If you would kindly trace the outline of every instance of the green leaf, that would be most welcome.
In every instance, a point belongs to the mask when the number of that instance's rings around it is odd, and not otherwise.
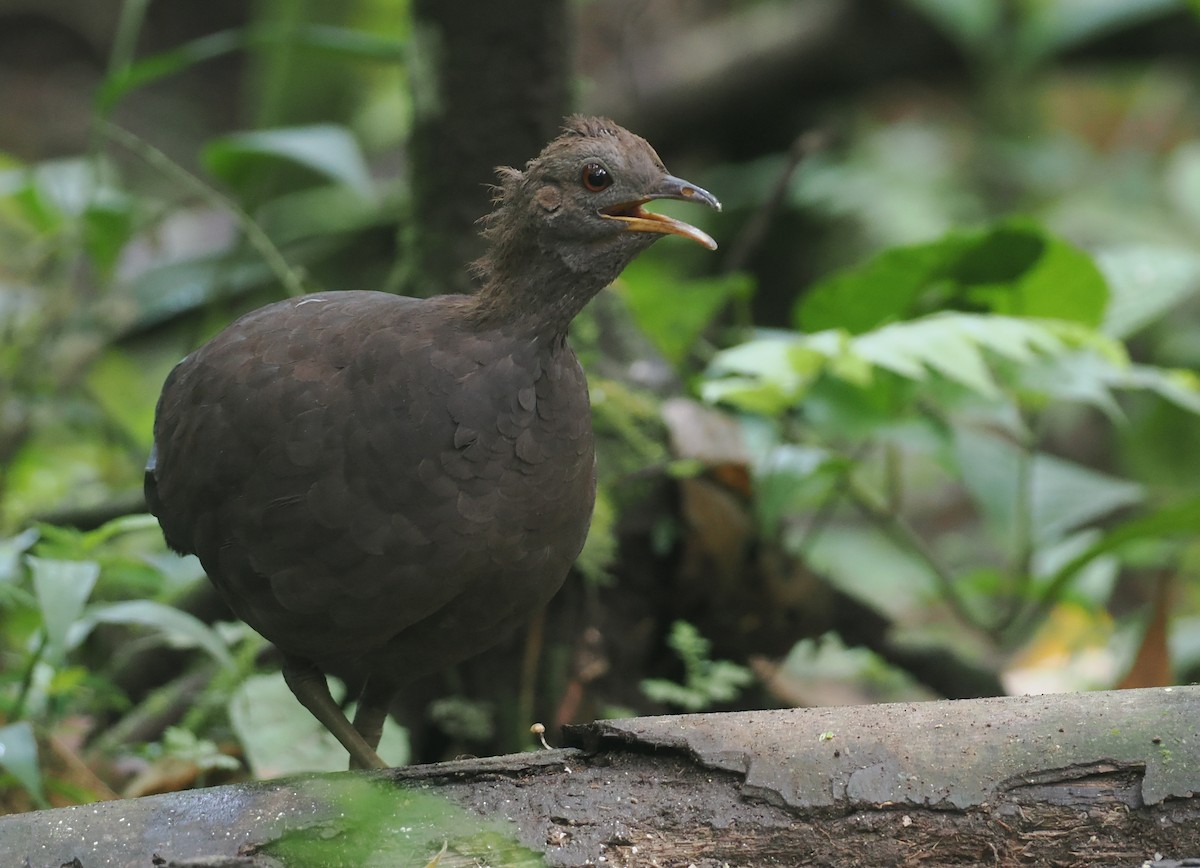
[[[181,647],[196,647],[202,649],[224,666],[233,666],[233,661],[225,644],[215,630],[187,612],[150,600],[131,600],[94,606],[71,625],[67,639],[69,648],[78,645],[99,623],[146,626],[155,629],[174,645]]]
[[[256,218],[261,227],[277,245],[282,246],[307,238],[352,232],[387,223],[393,219],[377,198],[364,196],[359,190],[343,185],[331,185],[302,190],[279,196],[264,203],[257,211]]]
[[[19,782],[22,787],[31,795],[39,806],[43,808],[49,807],[46,801],[38,761],[37,742],[30,724],[27,720],[0,727],[0,765]]]
[[[129,92],[208,60],[213,59],[243,47],[246,42],[245,32],[239,30],[227,30],[209,34],[167,51],[145,57],[109,75],[95,94],[98,113],[107,115],[120,99]]]
[[[39,531],[35,528],[29,528],[15,536],[0,540],[0,583],[13,583],[19,578],[20,573],[18,568],[20,564],[22,555],[32,547],[39,537]]]
[[[954,443],[958,469],[964,484],[999,537],[1012,540],[1023,515],[1033,542],[1039,547],[1056,543],[1069,531],[1121,509],[1142,502],[1146,493],[1140,485],[1103,474],[1047,454],[1028,455],[1010,440],[972,429],[960,428],[955,431]],[[1029,479],[1027,489],[1022,488],[1022,477]]]
[[[908,0],[909,4],[918,8],[964,48],[974,53],[983,51],[994,44],[999,34],[1004,14],[1004,8],[1000,0]]]
[[[804,350],[800,336],[759,338],[720,352],[713,359],[706,377],[700,388],[701,395],[706,401],[726,403],[743,410],[768,415],[778,415],[797,403],[806,393],[821,372],[825,359],[822,353]]]
[[[275,276],[272,268],[257,255],[230,255],[223,253],[178,261],[149,269],[137,278],[130,289],[130,295],[138,310],[137,326],[147,328],[216,300],[236,296],[250,287],[265,284]]]
[[[320,125],[234,133],[209,141],[203,149],[202,159],[208,169],[236,190],[249,190],[271,163],[292,164],[351,187],[364,197],[373,195],[373,186],[365,160],[353,135],[344,127],[327,124]]]
[[[1029,366],[1085,347],[1107,361],[1107,377],[1125,363],[1122,345],[1078,323],[1055,320],[1035,320],[984,314],[942,313],[910,321],[894,323],[854,337],[835,330],[806,335],[764,337],[716,354],[700,390],[708,401],[724,401],[747,411],[777,413],[810,397],[811,388],[838,378],[860,390],[874,389],[873,371],[879,368],[916,383],[927,381],[932,372],[985,398],[995,400],[1002,394],[992,370],[994,359]],[[725,372],[736,376],[720,378]]]
[[[273,26],[221,31],[203,36],[167,51],[141,58],[107,77],[97,92],[97,106],[100,114],[107,114],[129,92],[237,50],[258,45],[278,44],[286,41],[289,46],[310,48],[352,59],[392,63],[403,62],[406,43],[402,40],[367,32],[325,25],[312,25],[288,28],[283,33],[279,27]]]
[[[872,363],[914,380],[924,379],[927,369],[935,370],[943,376],[985,396],[995,397],[999,391],[984,361],[976,336],[964,329],[952,327],[952,322],[946,315],[912,322],[889,325],[854,339],[854,350]],[[966,322],[965,317],[954,317],[953,323]]]
[[[257,778],[269,778],[314,771],[342,771],[348,762],[346,750],[297,700],[280,673],[250,676],[234,692],[228,707],[231,724],[245,750],[247,763]],[[378,752],[389,762],[400,766],[408,761],[409,751],[406,731],[389,718],[385,725]]]
[[[1105,249],[1097,255],[1097,263],[1106,277],[1112,294],[1102,325],[1103,333],[1124,340],[1161,317],[1182,301],[1200,291],[1200,253],[1185,248],[1140,245]]]
[[[110,277],[122,252],[132,236],[134,228],[133,202],[127,197],[110,193],[99,197],[83,212],[82,234],[84,247],[89,257],[103,276]]]
[[[946,260],[953,242],[940,241],[934,243],[893,248],[874,257],[861,266],[844,270],[819,282],[806,293],[794,312],[798,329],[813,332],[840,327],[854,334],[861,333],[891,321],[909,317],[921,292],[933,281]]]
[[[1125,546],[1145,540],[1159,540],[1170,537],[1193,536],[1200,525],[1200,498],[1193,498],[1162,507],[1146,515],[1121,523],[1060,567],[1042,583],[1043,590],[1039,607],[1028,612],[1020,628],[1026,633],[1036,628],[1046,610],[1060,599],[1066,588],[1074,582],[1079,574],[1099,557],[1117,552]]]
[[[807,332],[841,327],[856,335],[896,320],[907,320],[941,308],[954,307],[1016,316],[1067,320],[1094,327],[1101,321],[1109,294],[1103,275],[1086,253],[1030,224],[1016,221],[979,232],[950,234],[933,243],[889,249],[860,266],[832,275],[811,288],[793,312],[798,327]]]
[[[63,661],[69,646],[68,635],[78,620],[100,574],[100,565],[94,561],[73,561],[48,559],[32,556],[26,556],[47,639],[46,658],[51,664],[58,665]]]
[[[148,451],[151,443],[155,408],[164,373],[158,366],[146,364],[144,357],[135,358],[123,349],[110,346],[89,368],[86,377],[88,387],[97,404],[104,410],[109,420],[125,434],[128,443],[137,445]]]
[[[682,363],[720,311],[733,300],[749,298],[753,290],[752,278],[744,274],[730,274],[709,278],[680,278],[677,271],[652,258],[641,258],[628,267],[615,287],[625,300],[635,320],[663,355],[676,366]]]
[[[1108,303],[1109,291],[1104,276],[1088,254],[1063,240],[1031,227],[1014,227],[995,230],[971,253],[972,258],[987,254],[995,255],[998,263],[1003,263],[1016,249],[1038,247],[1038,256],[1020,274],[1014,275],[1011,281],[983,287],[970,283],[962,272],[954,276],[966,286],[966,295],[975,302],[986,300],[991,311],[1015,316],[1066,320],[1094,327],[1101,323]]]
[[[1031,61],[1036,61],[1107,34],[1164,16],[1181,8],[1183,0],[1034,0],[1022,4],[1018,44],[1021,55]]]

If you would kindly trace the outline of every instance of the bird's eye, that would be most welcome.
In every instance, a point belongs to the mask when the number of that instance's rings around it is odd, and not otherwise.
[[[588,163],[582,169],[582,182],[586,189],[593,192],[599,192],[609,187],[613,182],[612,176],[604,166],[598,163]]]

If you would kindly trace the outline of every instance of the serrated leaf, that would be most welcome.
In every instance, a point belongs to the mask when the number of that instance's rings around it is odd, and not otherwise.
[[[976,343],[966,331],[952,327],[950,318],[944,316],[914,322],[891,325],[858,337],[854,341],[854,348],[862,356],[878,366],[915,380],[923,379],[928,368],[983,395],[991,397],[1000,393]]]
[[[196,647],[202,649],[224,666],[233,666],[233,660],[225,644],[215,630],[187,612],[150,600],[131,600],[92,607],[72,624],[66,638],[68,647],[76,647],[99,623],[112,624],[139,625],[155,629],[178,647]]]
[[[75,561],[48,559],[32,556],[25,556],[31,571],[32,581],[42,618],[42,623],[47,639],[46,660],[56,666],[63,661],[70,644],[68,640],[69,633],[80,617],[100,573],[99,563],[92,561]]]

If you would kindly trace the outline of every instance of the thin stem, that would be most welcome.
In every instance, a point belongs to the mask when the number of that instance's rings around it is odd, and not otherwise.
[[[122,5],[109,61],[108,72],[109,77],[122,73],[131,66],[149,2],[149,0],[126,0]]]
[[[152,167],[188,189],[214,207],[227,210],[233,214],[239,227],[251,245],[257,250],[276,277],[286,288],[290,295],[301,295],[306,292],[300,273],[289,265],[282,253],[250,215],[235,202],[178,164],[163,152],[133,133],[99,117],[96,122],[100,134],[130,151]]]
[[[836,485],[814,514],[795,546],[795,550],[802,555],[830,523],[840,501],[847,496],[853,467],[859,464],[864,454],[870,448],[865,444],[850,452],[848,466],[839,476]]]
[[[851,503],[866,517],[900,546],[913,554],[928,567],[941,594],[953,613],[966,624],[977,629],[984,628],[969,609],[957,589],[953,575],[941,564],[927,544],[901,516],[890,511],[863,485],[849,477],[846,491]]]
[[[23,674],[19,691],[9,716],[10,720],[19,720],[23,718],[35,671],[38,664],[42,659],[48,643],[48,633],[43,629],[40,635],[38,644]]]

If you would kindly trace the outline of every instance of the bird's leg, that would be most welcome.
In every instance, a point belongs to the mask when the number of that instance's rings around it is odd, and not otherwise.
[[[380,681],[369,677],[359,698],[353,725],[364,741],[373,750],[377,749],[382,733],[382,729],[386,719],[393,692],[390,688],[380,688]],[[351,768],[361,768],[352,755]]]
[[[284,659],[283,672],[286,683],[299,701],[349,752],[353,768],[387,768],[386,764],[351,723],[333,700],[324,676],[315,666],[306,661],[288,657]]]

